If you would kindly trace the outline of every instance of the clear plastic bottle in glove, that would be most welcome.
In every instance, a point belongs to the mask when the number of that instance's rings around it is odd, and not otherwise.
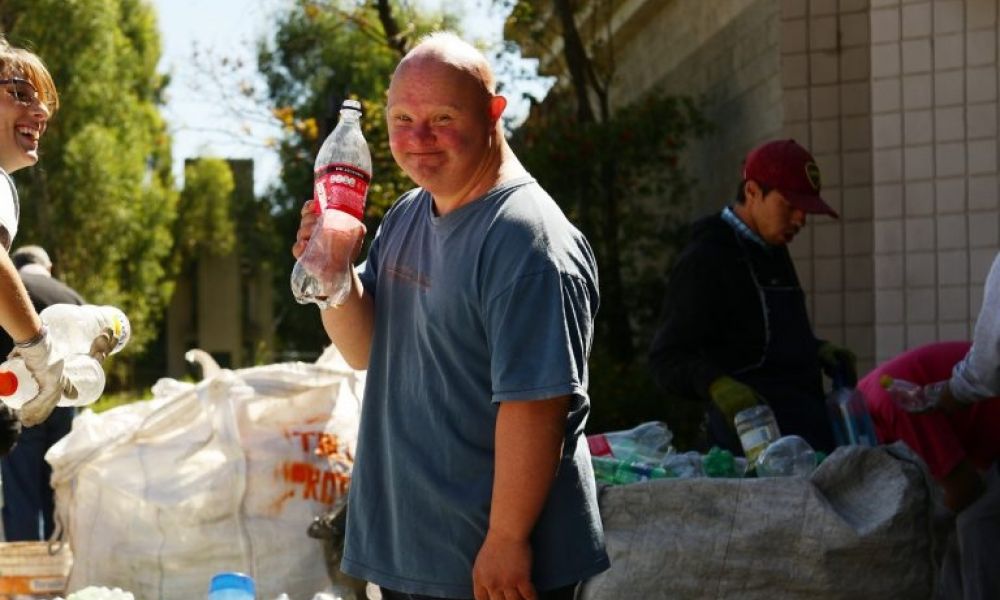
[[[84,406],[95,402],[103,391],[106,381],[102,367],[96,359],[86,354],[78,354],[63,358],[63,376],[72,384],[72,389],[68,391],[64,390],[56,406]],[[15,409],[21,409],[28,402],[35,398],[39,392],[39,385],[28,369],[21,357],[14,357],[0,364],[0,401]]]
[[[83,406],[91,404],[99,398],[104,389],[106,381],[101,361],[107,356],[119,352],[130,339],[131,325],[122,310],[112,306],[54,304],[43,310],[39,315],[47,330],[53,359],[63,361],[62,375],[70,384],[63,392],[57,403],[58,406]],[[11,358],[0,365],[0,400],[12,408],[20,409],[39,394],[39,384],[17,350]]]
[[[100,360],[123,349],[130,339],[131,327],[129,320],[122,310],[114,306],[106,305],[95,305],[53,304],[44,309],[40,314],[41,321],[48,327],[53,345],[53,351],[59,356],[92,353],[94,342],[105,333],[110,346],[103,345],[96,349],[101,355],[96,358]]]
[[[370,151],[360,127],[361,105],[357,100],[345,100],[340,111],[340,121],[324,142],[316,158],[314,172],[314,196],[320,217],[304,251],[294,266],[291,277],[291,288],[296,301],[301,304],[314,303],[323,308],[342,305],[351,291],[353,279],[353,262],[356,246],[366,231],[362,222],[366,196],[372,172]]]

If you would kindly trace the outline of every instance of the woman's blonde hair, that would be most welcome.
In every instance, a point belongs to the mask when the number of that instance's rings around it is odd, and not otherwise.
[[[35,88],[42,103],[48,107],[51,114],[58,110],[59,103],[57,90],[53,80],[48,70],[40,58],[35,54],[25,49],[12,46],[6,39],[0,36],[0,77],[5,78],[16,76],[22,77],[31,83]]]

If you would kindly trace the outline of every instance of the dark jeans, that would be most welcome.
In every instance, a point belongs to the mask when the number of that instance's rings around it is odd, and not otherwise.
[[[573,600],[577,584],[538,593],[538,600]],[[383,600],[447,600],[442,598],[412,594],[397,592],[382,587],[380,588]]]
[[[960,512],[955,519],[955,529],[950,536],[943,561],[936,597],[942,600],[962,599],[967,600],[994,600],[1000,597],[1000,571],[997,567],[995,549],[1000,538],[1000,461],[989,469],[986,475],[986,490],[979,498]]]
[[[2,512],[4,531],[7,541],[35,541],[48,539],[54,528],[54,494],[50,485],[51,467],[43,458],[50,447],[69,432],[76,409],[72,407],[57,407],[46,421],[33,427],[23,429],[20,439],[12,452],[0,461],[0,470],[2,470],[3,506]]]

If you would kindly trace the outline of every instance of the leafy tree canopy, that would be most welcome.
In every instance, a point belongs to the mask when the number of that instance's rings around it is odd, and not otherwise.
[[[61,106],[42,139],[40,165],[16,173],[22,200],[22,223],[16,244],[38,243],[48,249],[61,276],[90,302],[118,305],[130,316],[134,335],[126,354],[138,354],[154,336],[172,287],[165,265],[172,245],[171,227],[175,217],[177,197],[171,176],[170,141],[157,107],[166,80],[155,71],[161,49],[154,11],[144,0],[3,0],[0,4],[0,27],[12,43],[35,51],[47,64],[60,91]]]
[[[627,106],[611,106],[611,97],[616,85],[616,60],[611,23],[621,0],[591,0],[583,3],[570,0],[494,0],[511,9],[504,33],[518,42],[527,53],[545,57],[554,48],[561,49],[546,62],[549,73],[560,76],[560,82],[513,137],[514,150],[588,238],[594,248],[600,270],[601,302],[590,365],[593,417],[588,427],[596,431],[629,428],[644,420],[667,420],[680,446],[691,441],[697,431],[681,429],[692,422],[692,407],[666,402],[649,377],[646,355],[662,301],[664,275],[682,242],[690,210],[690,193],[693,181],[683,168],[683,154],[689,142],[710,130],[695,98],[672,96],[655,90]]]

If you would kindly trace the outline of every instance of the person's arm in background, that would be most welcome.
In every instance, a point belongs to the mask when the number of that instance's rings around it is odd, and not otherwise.
[[[965,358],[955,365],[951,378],[942,393],[941,407],[946,410],[954,409],[957,403],[968,403],[1000,395],[1000,254],[998,254],[993,263],[985,284],[983,301],[977,320],[973,337],[973,344]]]
[[[324,327],[331,340],[352,368],[362,370],[367,368],[374,326],[374,303],[372,297],[365,290],[356,271],[352,268],[352,289],[345,303],[338,307],[331,307],[320,312]],[[310,199],[302,206],[300,226],[292,250],[293,255],[297,260],[305,250],[319,216],[314,209],[316,199]],[[355,260],[359,253],[363,242],[363,236],[358,239],[354,254]]]

